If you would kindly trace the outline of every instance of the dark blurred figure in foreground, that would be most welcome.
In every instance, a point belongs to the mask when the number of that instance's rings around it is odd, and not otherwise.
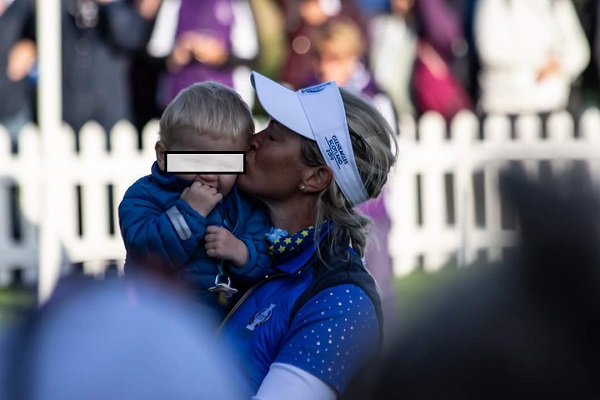
[[[450,286],[433,301],[427,311],[397,338],[395,349],[389,353],[381,371],[379,387],[373,398],[388,398],[393,394],[405,399],[561,398],[576,399],[600,398],[600,362],[598,358],[600,343],[600,202],[597,191],[583,173],[571,172],[554,181],[534,181],[515,170],[501,176],[501,184],[504,200],[512,204],[520,222],[520,246],[514,257],[499,265],[481,266],[467,274]]]
[[[196,303],[191,303],[181,290],[153,277],[139,280],[133,285],[129,280],[116,278],[103,281],[72,277],[60,282],[51,299],[43,306],[21,319],[21,324],[12,326],[0,338],[0,398],[29,400],[42,399],[145,399],[191,399],[237,400],[250,397],[240,390],[240,383],[245,381],[237,375],[235,359],[225,348],[215,349],[213,342],[216,321],[206,319]]]

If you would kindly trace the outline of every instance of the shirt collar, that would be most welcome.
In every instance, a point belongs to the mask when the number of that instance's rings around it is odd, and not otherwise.
[[[317,249],[314,242],[314,231],[309,234],[310,240],[302,248],[295,252],[294,252],[292,257],[283,257],[281,258],[275,257],[273,261],[275,269],[290,274],[296,273],[306,265],[309,261],[315,257]],[[326,222],[321,226],[320,241],[322,241],[330,230],[332,225],[331,223]]]

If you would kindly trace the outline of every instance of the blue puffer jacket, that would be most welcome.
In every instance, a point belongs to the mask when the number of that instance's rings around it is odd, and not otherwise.
[[[248,286],[263,277],[270,263],[265,235],[270,229],[269,217],[260,203],[240,194],[235,185],[228,196],[221,201],[205,219],[186,202],[180,199],[181,192],[192,182],[161,172],[155,162],[152,167],[152,173],[138,180],[127,190],[119,206],[119,223],[127,254],[125,270],[128,274],[137,268],[156,267],[172,273],[178,279],[191,286],[206,303],[221,309],[217,304],[217,294],[207,292],[208,288],[214,286],[219,260],[208,257],[205,252],[204,239],[206,226],[213,225],[226,227],[239,239],[246,244],[248,251],[248,260],[241,270],[225,262],[225,267],[232,277],[232,286]]]

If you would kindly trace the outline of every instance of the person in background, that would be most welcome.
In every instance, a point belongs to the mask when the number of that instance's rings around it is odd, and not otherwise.
[[[385,117],[392,128],[396,130],[398,125],[394,104],[389,96],[379,87],[365,61],[368,41],[360,27],[354,20],[347,18],[331,19],[316,30],[314,38],[314,61],[313,72],[302,86],[309,86],[317,83],[335,80],[339,86],[368,97]]]
[[[281,8],[285,24],[286,52],[280,72],[280,79],[286,86],[296,89],[303,87],[310,78],[313,72],[313,60],[315,49],[315,36],[318,30],[328,21],[338,19],[351,19],[359,25],[364,36],[368,38],[366,19],[360,14],[360,10],[353,0],[280,0]]]
[[[33,88],[27,78],[34,67],[36,58],[36,47],[33,38],[33,30],[34,30],[31,6],[28,0],[0,0],[0,99],[0,124],[9,132],[12,151],[16,152],[18,148],[18,135],[24,125],[34,120]]]
[[[430,44],[444,61],[462,87],[469,88],[468,66],[464,64],[470,55],[470,50],[467,38],[467,25],[469,21],[469,10],[475,0],[415,0],[415,9],[418,15],[420,36]]]
[[[154,119],[159,119],[165,107],[160,105],[158,96],[160,84],[160,78],[166,70],[166,60],[173,47],[178,13],[180,5],[180,0],[162,1],[153,21],[151,31],[146,45],[136,50],[133,56],[130,72],[130,87],[132,99],[133,122],[139,133],[139,141],[140,149],[143,145],[143,131],[148,122]]]
[[[247,0],[181,0],[176,24],[173,47],[167,58],[165,74],[160,78],[159,103],[163,108],[183,89],[196,82],[214,81],[235,89],[251,107],[254,99],[249,82],[250,67],[259,57],[259,46],[256,26],[253,13]]]
[[[516,115],[526,113],[546,113],[566,109],[571,91],[571,84],[584,71],[590,60],[590,47],[573,4],[571,0],[479,0],[474,17],[474,29],[476,49],[480,62],[479,76],[480,98],[477,106],[480,113],[487,114],[491,113]]]
[[[367,241],[365,230],[370,220],[356,211],[354,207],[380,195],[396,160],[395,134],[381,113],[365,98],[337,86],[333,81],[294,91],[255,72],[252,76],[258,100],[271,118],[269,125],[253,137],[247,156],[247,173],[238,177],[239,188],[265,204],[277,234],[270,236],[272,265],[264,279],[248,291],[246,295],[225,318],[219,336],[219,340],[229,344],[241,355],[248,381],[256,393],[253,398],[263,400],[284,398],[321,400],[338,398],[344,394],[366,391],[368,379],[359,372],[370,369],[381,348],[383,322],[380,299],[375,282],[362,263]]]
[[[195,83],[181,92],[166,109],[160,121],[159,139],[155,145],[156,155],[151,174],[140,179],[127,190],[119,206],[119,224],[127,253],[125,267],[126,275],[135,277],[137,271],[151,267],[183,284],[203,303],[213,309],[217,318],[224,316],[233,294],[262,277],[269,264],[265,235],[270,229],[268,217],[260,203],[239,193],[235,184],[237,176],[233,174],[200,173],[192,174],[173,174],[166,170],[166,151],[197,151],[242,152],[248,149],[254,130],[254,122],[248,106],[234,90],[216,82]]]
[[[61,16],[62,20],[62,60],[63,118],[74,130],[78,139],[78,132],[87,121],[97,121],[107,133],[107,147],[110,148],[110,130],[119,120],[132,121],[131,96],[129,81],[130,66],[134,52],[147,43],[153,20],[162,0],[62,0]]]
[[[338,86],[364,96],[370,100],[386,119],[398,135],[398,125],[395,108],[389,96],[381,90],[375,82],[371,73],[363,61],[366,53],[366,43],[359,26],[351,19],[335,19],[327,22],[318,30],[315,36],[315,71],[312,81],[307,82],[305,86],[311,85],[322,82],[335,81]],[[373,223],[370,240],[365,252],[365,266],[373,275],[381,290],[384,313],[386,332],[394,329],[397,318],[397,313],[395,289],[393,285],[393,270],[392,259],[388,250],[388,240],[391,227],[391,218],[388,211],[388,190],[386,186],[379,197],[368,201],[358,206],[358,210],[372,219]]]
[[[390,11],[377,13],[370,19],[369,26],[371,41],[371,46],[369,50],[369,64],[376,82],[389,94],[395,106],[398,115],[407,114],[415,115],[416,111],[411,92],[411,78],[416,57],[417,43],[416,16],[414,10],[414,0],[389,0]]]
[[[467,51],[468,47],[463,30],[463,2],[442,0],[390,0],[390,13],[376,14],[371,20],[371,28],[372,44],[370,52],[370,63],[377,82],[389,93],[397,106],[399,115],[410,114],[417,116],[429,111],[436,111],[447,120],[451,119],[462,109],[473,109],[472,102],[466,85],[468,72],[464,71],[468,66]]]

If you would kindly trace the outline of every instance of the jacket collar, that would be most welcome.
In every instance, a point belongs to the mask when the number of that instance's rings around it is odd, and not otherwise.
[[[156,181],[158,185],[171,189],[176,190],[182,190],[187,187],[191,185],[192,181],[188,181],[180,178],[172,174],[166,173],[160,170],[156,161],[152,165],[151,171],[152,179]]]
[[[288,274],[296,273],[308,264],[318,256],[314,242],[311,240],[303,249],[299,251],[292,257],[280,263],[275,265],[275,269]],[[332,223],[324,223],[320,233],[320,241],[319,246],[323,247],[322,243],[327,241],[328,234],[331,229]],[[275,258],[275,263],[278,263]]]

